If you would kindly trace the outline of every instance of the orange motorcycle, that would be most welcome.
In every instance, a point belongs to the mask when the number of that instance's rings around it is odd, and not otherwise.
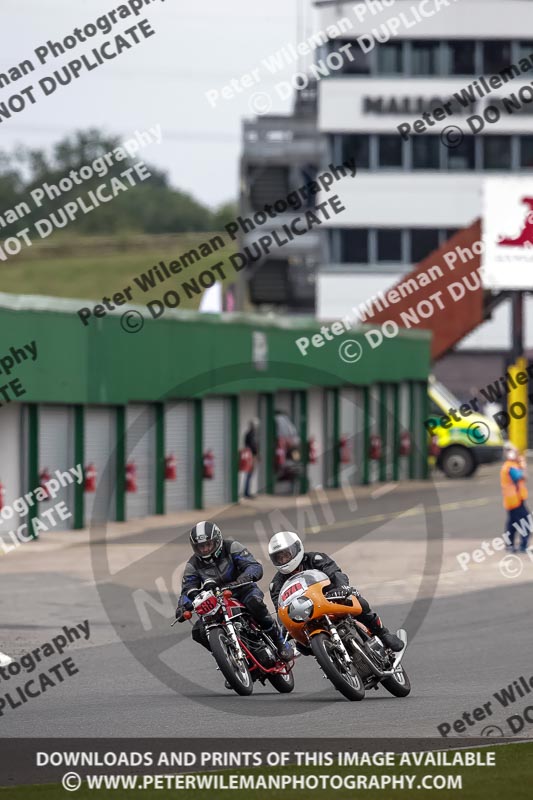
[[[287,631],[300,644],[311,649],[324,674],[348,700],[363,700],[366,689],[377,688],[381,684],[396,697],[406,697],[410,692],[410,682],[401,662],[406,649],[407,637],[405,630],[401,629],[397,633],[404,643],[404,647],[400,653],[395,653],[389,649],[356,618],[363,611],[353,588],[346,592],[332,587],[330,580],[325,573],[315,569],[303,571],[289,578],[280,591],[278,603],[278,616]]]

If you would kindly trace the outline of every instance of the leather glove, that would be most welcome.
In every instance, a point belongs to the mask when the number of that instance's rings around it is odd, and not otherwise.
[[[202,586],[202,590],[213,590],[217,585],[216,581],[209,579],[204,582]]]
[[[344,585],[340,587],[338,591],[346,596],[353,594],[357,597],[360,597],[359,593],[355,587],[347,585]]]
[[[335,598],[333,597],[344,599],[348,598],[352,594],[358,595],[357,590],[350,586],[344,585],[337,587],[333,587],[329,589],[325,592],[326,597],[331,598]]]
[[[193,607],[192,603],[190,601],[186,601],[186,602],[178,604],[176,611],[176,619],[180,622],[185,622],[184,615],[184,611],[192,611]]]
[[[247,583],[248,583],[252,580],[249,575],[241,574],[243,575],[239,575],[235,581],[232,582],[236,585]]]

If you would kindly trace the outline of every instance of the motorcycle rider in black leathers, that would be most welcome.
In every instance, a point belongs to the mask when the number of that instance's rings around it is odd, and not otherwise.
[[[226,586],[230,584],[248,584],[232,590],[235,598],[244,604],[251,615],[261,628],[272,637],[281,658],[288,661],[293,655],[292,647],[284,641],[284,636],[279,626],[270,614],[263,600],[264,594],[255,583],[263,577],[263,567],[241,543],[231,540],[224,540],[219,527],[214,523],[203,521],[196,524],[191,530],[189,536],[193,551],[193,555],[186,564],[182,581],[181,594],[176,611],[176,617],[180,623],[184,621],[184,612],[193,610],[192,601],[206,582],[213,582],[218,586]],[[192,627],[192,639],[210,651],[208,639],[202,620],[198,619]],[[249,585],[250,580],[255,585]]]
[[[330,580],[332,589],[348,590],[350,586],[349,579],[340,569],[336,562],[325,553],[317,552],[305,552],[302,542],[298,534],[288,531],[276,533],[269,542],[269,554],[272,562],[278,571],[270,585],[270,595],[275,608],[277,609],[279,594],[283,585],[290,575],[301,571],[314,569],[325,573]],[[353,590],[363,610],[357,619],[367,627],[373,635],[377,635],[387,647],[396,652],[402,651],[404,644],[401,639],[384,627],[378,615],[372,611],[367,600],[361,596],[357,590]],[[306,655],[311,653],[310,649],[298,644],[298,649],[301,653]]]

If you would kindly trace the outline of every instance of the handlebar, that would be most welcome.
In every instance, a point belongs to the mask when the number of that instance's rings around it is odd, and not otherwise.
[[[239,582],[227,585],[229,586],[223,587],[217,587],[217,591],[223,592],[226,590],[230,590],[230,591],[255,583],[255,581],[251,580],[248,581],[239,583],[237,583]]]
[[[215,585],[214,587],[207,587],[217,595],[221,594],[225,591],[229,590],[230,591],[255,583],[255,581],[251,580],[246,582],[229,584],[228,586],[224,587],[219,587]],[[186,610],[183,614],[183,620],[190,620],[192,616],[192,612]],[[181,620],[175,619],[171,624],[171,628]]]

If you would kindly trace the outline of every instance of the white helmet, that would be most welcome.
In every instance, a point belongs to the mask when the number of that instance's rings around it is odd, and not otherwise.
[[[516,448],[511,441],[505,441],[503,449],[505,459],[512,460],[517,460],[518,456],[518,452]]]
[[[304,556],[304,548],[301,540],[297,533],[289,531],[285,531],[275,534],[270,540],[268,549],[270,558],[274,566],[283,574],[288,574],[296,570],[302,561]]]

